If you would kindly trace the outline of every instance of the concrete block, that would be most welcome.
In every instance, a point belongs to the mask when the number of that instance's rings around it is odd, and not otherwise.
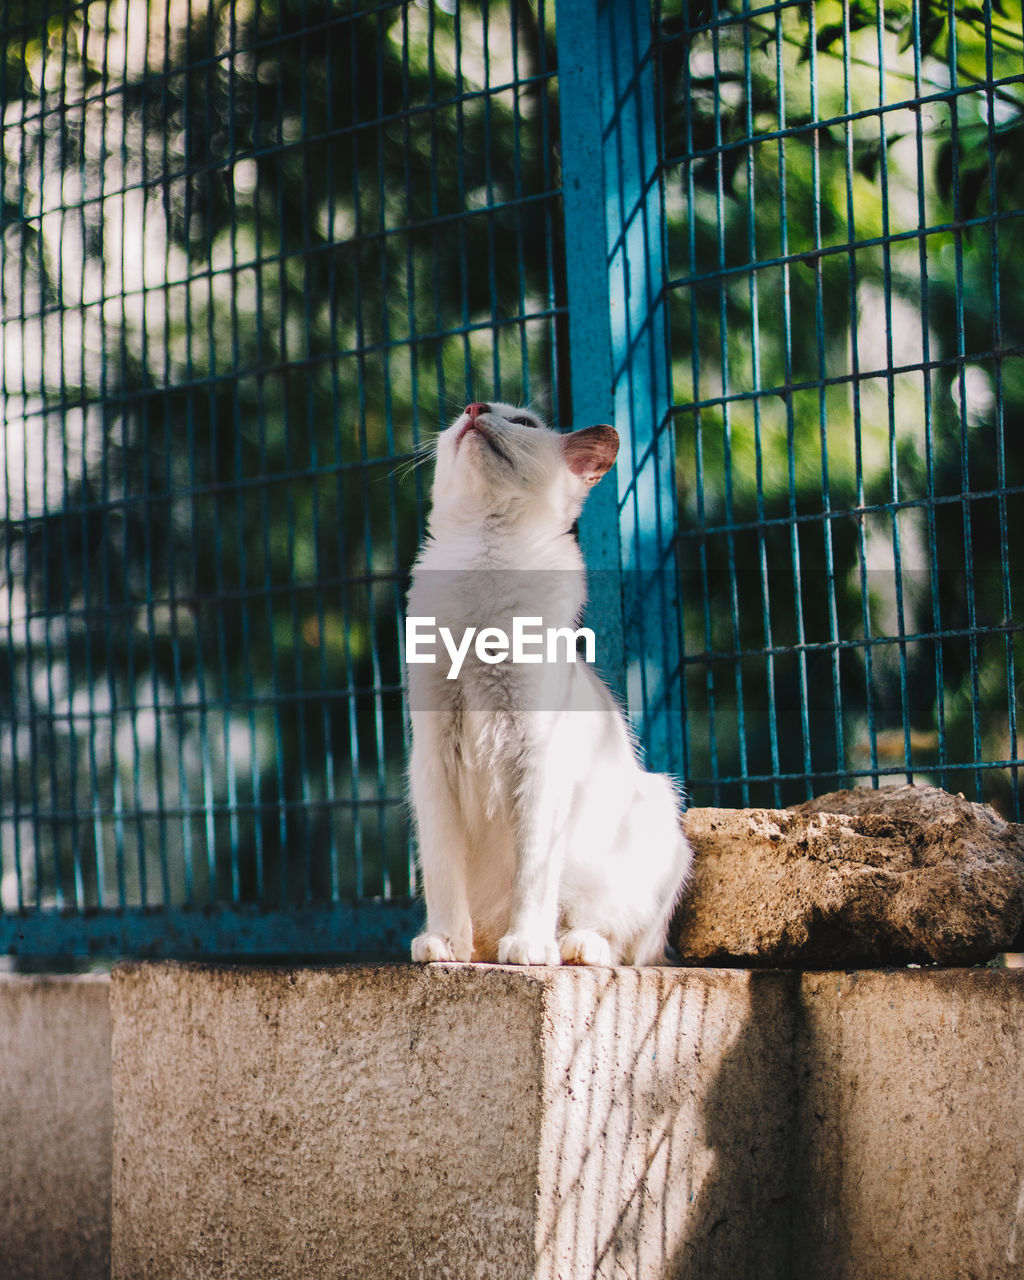
[[[802,1265],[793,1273],[815,1280],[1010,1280],[1024,1276],[1024,971],[987,969],[921,970],[804,974],[802,985],[794,1159],[794,1257]]]
[[[6,1280],[102,1280],[109,1276],[112,1120],[109,979],[105,976],[35,976],[2,974],[0,980],[0,1275]]]

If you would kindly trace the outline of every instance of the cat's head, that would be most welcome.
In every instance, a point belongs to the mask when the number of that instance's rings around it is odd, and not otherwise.
[[[568,529],[578,516],[588,492],[613,465],[620,441],[613,427],[601,424],[562,435],[547,428],[535,412],[501,403],[471,403],[439,437],[432,497],[435,517],[449,513],[461,519],[482,519],[509,514],[529,513],[546,522],[550,520]]]

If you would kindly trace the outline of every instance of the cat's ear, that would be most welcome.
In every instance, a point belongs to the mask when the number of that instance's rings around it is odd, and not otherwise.
[[[563,455],[571,471],[590,485],[596,484],[613,465],[619,446],[619,436],[611,425],[601,424],[569,433],[560,437]]]

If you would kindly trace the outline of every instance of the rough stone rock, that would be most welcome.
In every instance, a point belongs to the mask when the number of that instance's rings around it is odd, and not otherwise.
[[[684,817],[684,829],[695,850],[694,882],[674,918],[669,938],[683,962],[819,968],[915,963],[966,964],[983,962],[1011,947],[1024,919],[1024,825],[1007,823],[989,807],[932,787],[905,786],[838,791],[786,810],[691,808]]]

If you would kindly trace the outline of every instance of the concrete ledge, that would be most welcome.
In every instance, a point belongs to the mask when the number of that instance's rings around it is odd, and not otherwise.
[[[4,1280],[98,1280],[109,1276],[112,1118],[109,980],[106,976],[57,977],[6,975],[0,975],[0,1273]]]
[[[158,965],[118,969],[113,990],[116,1138],[113,1274],[118,1277],[269,1276],[647,1276],[860,1278],[1017,1277],[1024,1273],[1024,971],[944,970],[808,974],[727,970],[517,970],[463,966],[282,971]],[[0,978],[0,1275],[18,1280],[94,1279],[110,1274],[111,1042],[107,979],[4,976]]]
[[[515,970],[477,965],[286,971],[159,965],[120,968],[113,983],[115,1138],[113,1269],[114,1278],[265,1277],[648,1277],[755,1278],[1018,1276],[1024,1269],[1024,973],[982,970],[808,974],[727,970]]]

